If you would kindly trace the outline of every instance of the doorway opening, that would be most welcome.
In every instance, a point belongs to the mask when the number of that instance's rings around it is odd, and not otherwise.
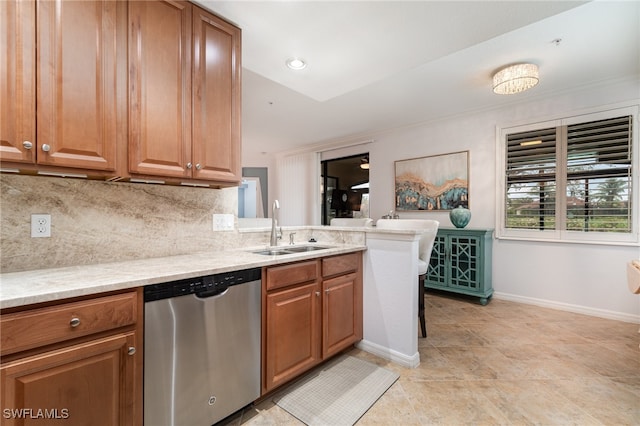
[[[322,199],[321,208],[322,225],[329,225],[332,218],[369,218],[369,153],[364,153],[356,155],[334,159],[321,161],[321,195]]]

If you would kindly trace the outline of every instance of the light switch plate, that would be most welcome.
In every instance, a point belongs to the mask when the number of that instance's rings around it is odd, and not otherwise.
[[[213,214],[213,230],[217,231],[234,230],[234,214]]]

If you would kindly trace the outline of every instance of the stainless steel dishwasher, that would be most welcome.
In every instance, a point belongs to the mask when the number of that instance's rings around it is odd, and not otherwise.
[[[207,426],[219,421],[257,399],[260,394],[261,270],[257,268],[146,286],[144,290],[145,309],[144,404],[144,424],[149,426],[172,425]]]

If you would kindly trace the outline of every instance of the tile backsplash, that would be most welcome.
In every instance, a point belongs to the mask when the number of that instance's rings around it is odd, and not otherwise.
[[[0,271],[5,273],[26,270],[98,263],[183,254],[235,246],[240,243],[237,231],[213,231],[212,221],[214,213],[232,214],[237,217],[237,188],[214,189],[96,181],[79,179],[2,174],[0,178]],[[31,214],[51,214],[51,238],[30,238]]]

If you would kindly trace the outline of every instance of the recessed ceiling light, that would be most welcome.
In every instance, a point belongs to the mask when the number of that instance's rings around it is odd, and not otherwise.
[[[288,67],[294,70],[299,70],[304,69],[307,65],[305,61],[303,59],[299,58],[291,58],[286,61],[287,68]]]

